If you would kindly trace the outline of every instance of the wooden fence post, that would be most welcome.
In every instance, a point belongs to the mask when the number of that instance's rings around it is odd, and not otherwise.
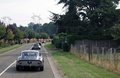
[[[116,71],[118,67],[118,66],[116,54],[116,49],[114,47],[114,65]]]
[[[104,56],[104,52],[105,48],[103,46],[102,49],[102,64],[104,67],[104,58],[105,60]]]
[[[83,46],[84,52],[86,55],[86,46],[85,45]]]
[[[90,46],[88,46],[88,57],[90,62],[90,56],[91,54],[90,50]]]
[[[112,56],[112,48],[110,48],[110,60],[111,62],[113,57]]]
[[[99,60],[99,47],[97,47],[97,60]]]
[[[80,59],[81,57],[81,53],[80,49],[81,49],[79,45],[79,52],[78,50],[79,54]]]

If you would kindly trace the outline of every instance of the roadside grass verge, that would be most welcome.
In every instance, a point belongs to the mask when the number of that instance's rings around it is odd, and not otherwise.
[[[56,49],[55,46],[50,43],[46,43],[45,46],[46,49],[49,50],[55,50]]]
[[[9,47],[0,48],[0,54],[2,54],[9,51],[17,48],[25,44],[15,44],[17,45],[7,46]]]
[[[90,63],[90,62],[80,59],[76,57],[70,53],[61,51],[55,51],[57,52],[53,52],[51,53],[53,57],[55,62],[57,63],[58,67],[64,76],[64,78],[120,78],[120,75],[116,74],[117,73],[110,72],[102,68]],[[50,46],[50,44],[45,45],[48,46],[48,45]],[[49,47],[49,49],[53,49],[50,47]]]

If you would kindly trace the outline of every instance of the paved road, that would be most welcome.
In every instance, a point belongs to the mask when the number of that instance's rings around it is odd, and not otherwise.
[[[15,66],[15,61],[18,56],[22,50],[26,50],[30,49],[31,45],[32,44],[29,44],[25,45],[15,50],[9,52],[2,55],[0,55],[0,78],[55,78],[55,77],[53,73],[50,65],[47,58],[48,56],[45,52],[43,48],[40,50],[42,53],[44,57],[44,62],[45,60],[44,64],[45,66],[44,71],[16,71]]]

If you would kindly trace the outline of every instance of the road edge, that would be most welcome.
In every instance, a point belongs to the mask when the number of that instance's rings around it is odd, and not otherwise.
[[[60,72],[52,59],[52,55],[51,57],[50,53],[48,53],[48,51],[44,48],[44,44],[43,47],[43,48],[45,52],[50,65],[55,78],[63,78],[62,74]]]

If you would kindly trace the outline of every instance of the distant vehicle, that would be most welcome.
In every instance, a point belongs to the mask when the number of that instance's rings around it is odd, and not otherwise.
[[[31,48],[31,50],[40,50],[41,48],[41,43],[34,43]]]
[[[40,54],[38,50],[25,50],[21,52],[20,56],[18,56],[16,63],[16,69],[17,71],[25,69],[35,69],[41,71],[45,70],[44,69],[44,59],[41,53]]]

